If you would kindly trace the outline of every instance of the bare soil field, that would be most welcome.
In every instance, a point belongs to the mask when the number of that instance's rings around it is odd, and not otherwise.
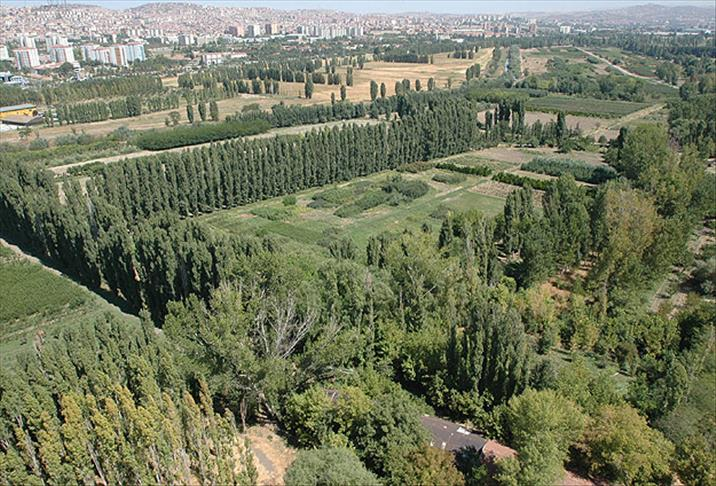
[[[541,49],[534,48],[532,49],[521,49],[522,59],[522,66],[524,70],[530,74],[534,74],[534,75],[546,73],[548,71],[547,64],[550,57],[538,56],[533,55]]]
[[[567,127],[574,129],[579,128],[585,132],[593,130],[609,124],[612,120],[601,118],[570,115],[566,115]],[[526,124],[531,124],[538,120],[543,124],[551,121],[555,121],[557,117],[557,114],[538,112],[527,111],[525,115],[525,120]]]
[[[434,54],[434,64],[399,63],[383,62],[370,62],[366,63],[363,70],[354,69],[354,85],[346,88],[347,98],[352,101],[370,101],[370,81],[374,79],[378,84],[385,83],[388,95],[393,95],[395,83],[409,78],[413,87],[416,79],[420,79],[423,90],[427,90],[428,78],[435,78],[437,88],[443,88],[447,86],[448,80],[452,80],[454,86],[465,80],[465,69],[474,64],[480,64],[483,71],[492,56],[492,48],[479,49],[475,59],[455,59],[446,57],[448,53]],[[339,99],[340,87],[336,85],[315,84],[313,98],[302,102],[322,103],[330,101],[332,92]],[[280,88],[281,95],[291,98],[302,97],[304,92],[304,83],[281,83]],[[347,68],[342,66],[339,70],[344,80]]]

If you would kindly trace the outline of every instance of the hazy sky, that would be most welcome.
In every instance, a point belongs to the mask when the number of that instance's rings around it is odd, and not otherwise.
[[[653,3],[671,6],[682,5],[693,5],[705,7],[716,7],[716,0],[538,0],[503,1],[497,0],[480,1],[470,0],[398,0],[388,1],[364,0],[360,1],[354,0],[265,0],[261,1],[245,0],[153,0],[156,1],[182,1],[212,5],[265,7],[283,9],[329,9],[360,13],[389,13],[426,11],[438,13],[454,13],[481,14],[537,11],[560,12],[583,10],[609,9]],[[137,6],[146,3],[150,3],[150,0],[68,0],[68,3],[94,4],[119,9]],[[46,4],[49,0],[2,0],[2,4],[9,6],[26,6]]]

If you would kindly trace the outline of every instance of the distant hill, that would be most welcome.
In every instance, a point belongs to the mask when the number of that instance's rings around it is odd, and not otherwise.
[[[663,26],[672,28],[683,29],[699,27],[704,28],[712,28],[716,22],[716,14],[713,7],[704,7],[688,5],[669,6],[654,4],[645,4],[614,9],[587,11],[558,13],[548,12],[531,16],[545,20],[551,20],[565,22],[609,26],[644,25]]]

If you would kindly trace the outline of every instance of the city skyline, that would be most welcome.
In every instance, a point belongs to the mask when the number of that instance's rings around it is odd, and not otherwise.
[[[212,6],[248,8],[268,8],[280,10],[333,10],[359,14],[395,14],[415,12],[426,12],[438,14],[498,14],[540,12],[546,13],[559,12],[580,12],[594,10],[608,10],[650,4],[669,7],[682,6],[707,7],[714,5],[714,0],[584,0],[579,2],[560,0],[529,1],[521,0],[508,1],[434,0],[357,1],[353,0],[339,2],[322,0],[300,0],[296,1],[276,0],[254,1],[248,0],[85,0],[83,1],[68,1],[67,4],[95,5],[115,10],[122,10],[152,3],[188,3]],[[56,2],[45,0],[5,0],[4,5],[8,7],[34,7]]]

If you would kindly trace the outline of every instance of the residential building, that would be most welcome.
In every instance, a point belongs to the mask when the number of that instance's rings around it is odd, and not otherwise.
[[[261,34],[261,28],[259,24],[249,24],[246,26],[245,33],[246,37],[259,37]]]
[[[571,26],[567,25],[561,25],[559,29],[560,33],[563,34],[570,34],[572,29]]]
[[[275,35],[279,33],[279,28],[278,24],[274,23],[266,23],[264,27],[265,27],[264,35]]]
[[[5,60],[9,60],[11,59],[7,46],[3,45],[0,45],[0,61]]]
[[[40,65],[38,50],[35,48],[23,47],[14,50],[15,57],[18,68],[34,68]]]
[[[180,46],[190,46],[196,44],[196,37],[192,34],[179,34],[178,38],[178,42]]]
[[[207,65],[211,65],[222,64],[224,60],[224,53],[203,53],[202,56],[202,64]]]
[[[228,27],[226,32],[230,35],[234,36],[235,37],[243,37],[244,35],[244,30],[243,26],[236,24],[238,25],[232,25]]]
[[[65,63],[65,62],[74,63],[75,61],[74,51],[72,47],[68,45],[53,45],[48,47],[48,52],[52,61],[52,62]]]

